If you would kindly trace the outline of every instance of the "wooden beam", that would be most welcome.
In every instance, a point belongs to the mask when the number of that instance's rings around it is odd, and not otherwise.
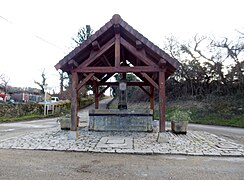
[[[150,75],[149,77],[146,73],[141,73],[144,78],[147,79],[148,82],[157,89],[159,89],[159,87],[157,83],[152,79],[151,79]]]
[[[115,24],[114,27],[115,34],[119,34],[120,32],[120,25],[119,24]]]
[[[101,78],[101,82],[105,82],[111,77],[115,74],[112,73],[111,74],[107,74],[107,76],[102,79]]]
[[[142,86],[138,86],[147,94],[150,98],[150,93]]]
[[[70,130],[72,131],[76,131],[77,129],[77,120],[78,116],[77,115],[78,113],[77,108],[78,104],[77,100],[78,94],[77,90],[78,80],[78,73],[74,73],[76,72],[72,73],[72,88],[71,105],[71,115]]]
[[[150,86],[150,84],[149,83],[141,82],[127,82],[127,86]],[[100,86],[102,85],[115,86],[119,86],[119,82],[98,82],[99,87]]]
[[[68,63],[69,65],[73,65],[74,67],[78,67],[79,65],[76,61],[72,59],[72,61],[71,59]]]
[[[119,67],[120,65],[120,34],[115,34],[115,67]]]
[[[98,97],[99,97],[111,86],[108,86],[106,87],[98,93]]]
[[[160,68],[164,68],[166,65],[166,61],[165,60],[161,58],[159,62],[158,63],[158,64]]]
[[[150,59],[141,51],[139,51],[133,46],[121,37],[121,44],[131,53],[136,57],[140,59],[142,61],[147,65],[152,66],[159,66],[156,64]]]
[[[88,81],[93,77],[94,73],[91,73],[85,77],[82,81],[82,82],[78,84],[78,87],[77,88],[79,92],[80,90],[87,82]]]
[[[98,51],[100,49],[100,45],[99,45],[98,41],[94,41],[93,43],[92,41],[92,46],[94,51]]]
[[[78,68],[75,70],[76,72],[89,73],[116,73],[129,72],[133,73],[152,72],[158,72],[161,70],[157,67],[153,66],[136,66],[132,67],[126,66],[121,66],[117,68],[115,67],[110,67],[104,66],[106,67],[88,67]]]
[[[163,71],[159,72],[159,132],[165,132],[165,73],[166,72]]]
[[[141,49],[143,48],[143,45],[141,41],[137,40],[136,41],[136,49],[140,50]]]
[[[102,53],[104,53],[110,48],[114,45],[114,38],[113,38],[110,40],[97,51],[93,52],[95,51],[91,52],[91,53],[89,58],[87,59],[82,63],[74,70],[77,72],[79,72],[80,69],[84,67],[86,67],[93,62],[98,58],[104,54]]]

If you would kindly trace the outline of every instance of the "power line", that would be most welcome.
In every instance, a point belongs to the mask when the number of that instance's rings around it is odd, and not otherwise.
[[[32,36],[33,36],[38,39],[54,47],[63,51],[64,53],[64,49],[49,41],[40,36],[37,35],[31,32],[30,32]],[[12,25],[16,25],[15,26],[17,25],[13,23],[13,22],[6,18],[0,15],[0,18],[5,21]]]

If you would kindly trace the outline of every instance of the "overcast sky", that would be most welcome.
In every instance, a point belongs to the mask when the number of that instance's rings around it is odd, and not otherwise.
[[[219,37],[230,36],[236,33],[236,29],[240,30],[244,30],[243,10],[244,4],[243,0],[178,0],[123,0],[119,1],[113,0],[44,0],[0,0],[0,74],[3,73],[10,78],[10,86],[27,87],[39,87],[34,84],[34,80],[41,81],[41,73],[44,68],[47,75],[47,82],[50,87],[58,89],[59,85],[58,74],[53,66],[66,55],[70,51],[74,45],[71,38],[74,37],[80,27],[84,27],[87,24],[91,25],[92,29],[97,30],[112,18],[113,14],[119,14],[124,20],[158,46],[163,47],[163,37],[172,35],[184,39],[188,39],[196,34],[209,35],[214,35]]]

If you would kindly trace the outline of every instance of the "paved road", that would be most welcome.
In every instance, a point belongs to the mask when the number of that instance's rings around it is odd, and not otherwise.
[[[1,123],[0,126],[0,140],[4,140],[24,134],[28,132],[32,132],[35,131],[35,132],[39,131],[43,129],[51,128],[59,126],[59,125],[57,122],[57,118],[49,118],[47,119],[41,119],[29,121],[25,121],[10,123]],[[94,104],[93,104],[79,111],[79,116],[83,117],[80,119],[84,119],[87,120],[88,118],[88,109],[94,109]],[[100,105],[99,108],[106,108],[107,103],[112,100],[110,99],[105,99],[100,101]]]
[[[244,128],[239,128],[229,127],[219,126],[207,125],[193,124],[189,124],[189,129],[192,130],[202,131],[206,131],[210,133],[215,134],[219,136],[226,138],[224,139],[229,139],[233,140],[238,143],[244,144]]]
[[[175,180],[180,179],[197,180],[201,179],[232,180],[239,180],[244,179],[244,158],[218,157],[181,156],[153,155],[127,155],[123,154],[89,153],[85,153],[45,151],[9,150],[0,149],[0,179],[8,180],[31,179],[42,180],[57,179],[61,180],[72,179],[95,179],[103,180],[118,179],[130,179],[128,180],[139,179],[143,180],[150,179],[171,179]]]

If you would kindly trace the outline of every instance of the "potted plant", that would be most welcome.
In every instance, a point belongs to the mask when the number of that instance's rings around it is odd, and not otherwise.
[[[69,114],[66,115],[61,117],[56,121],[60,122],[61,128],[61,130],[70,130],[71,115]]]
[[[188,127],[188,123],[191,119],[190,115],[191,113],[190,111],[186,111],[177,109],[178,110],[175,110],[170,118],[171,122],[171,128],[174,133],[179,134],[186,134],[187,132]]]

